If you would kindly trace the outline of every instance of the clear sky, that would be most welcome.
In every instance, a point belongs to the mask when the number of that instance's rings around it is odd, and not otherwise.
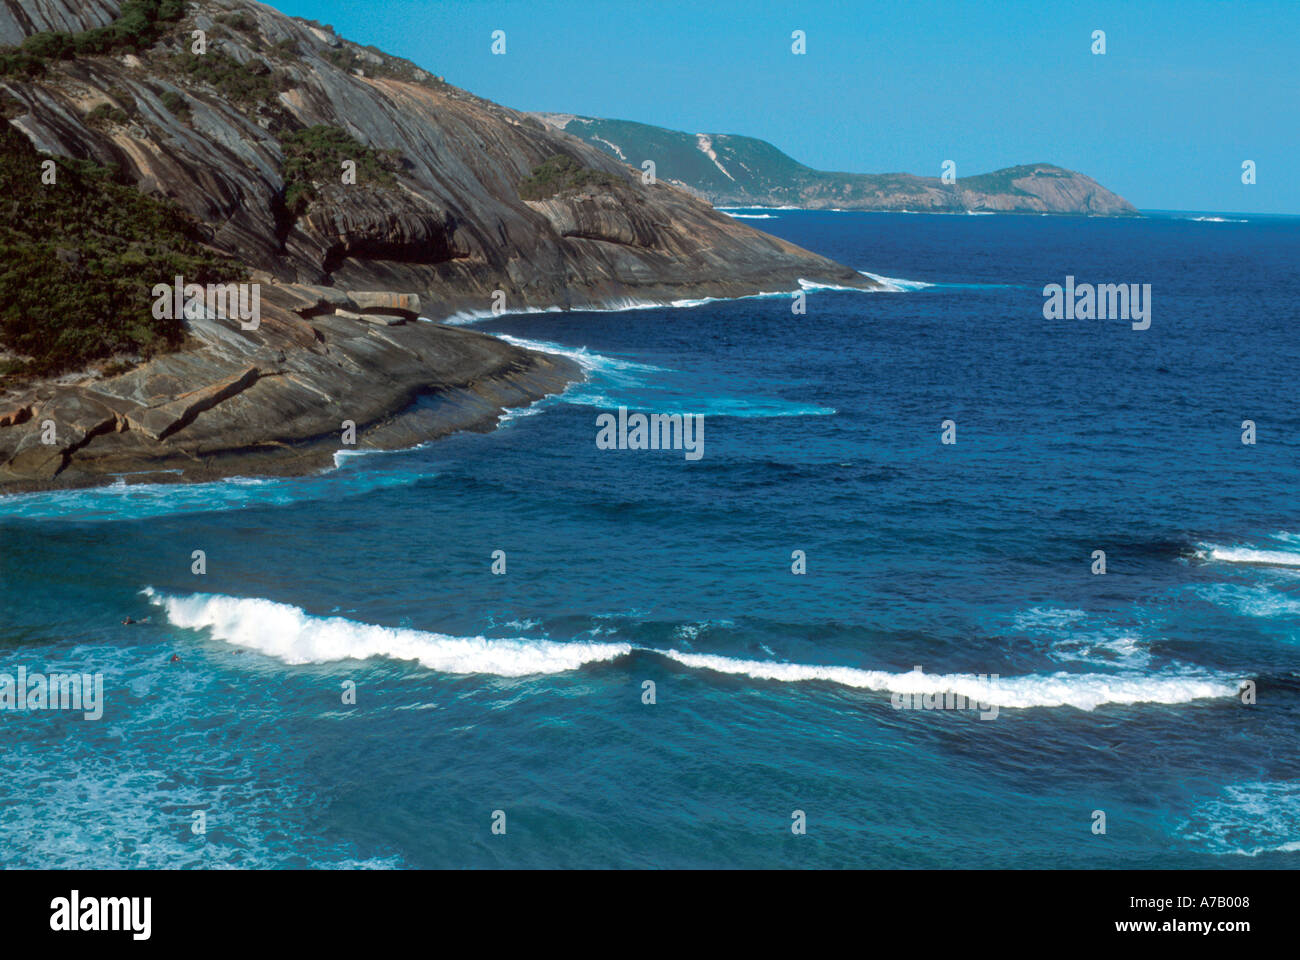
[[[461,87],[510,107],[640,121],[690,132],[737,133],[766,139],[805,164],[827,170],[940,174],[943,161],[952,159],[959,178],[1019,163],[1049,161],[1084,172],[1144,209],[1300,213],[1300,25],[1300,0],[1053,3],[1009,0],[864,0],[780,2],[717,0],[273,0],[282,11],[332,24],[341,36],[405,57]],[[1255,160],[1257,183],[1246,186],[1241,181],[1243,160]],[[506,31],[506,55],[491,54],[491,33]],[[791,53],[791,32],[806,32],[806,55]],[[1093,30],[1105,30],[1106,54],[1091,53]]]

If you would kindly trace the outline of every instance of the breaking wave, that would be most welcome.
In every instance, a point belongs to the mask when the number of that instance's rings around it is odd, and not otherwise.
[[[1285,547],[1300,547],[1296,542],[1296,537],[1283,533],[1273,537],[1283,549],[1262,549],[1252,546],[1227,546],[1205,543],[1199,544],[1195,554],[1197,558],[1205,561],[1262,566],[1287,567],[1300,568],[1300,550]]]
[[[1000,678],[961,674],[896,673],[847,667],[739,659],[715,654],[698,654],[609,642],[563,642],[546,639],[467,637],[361,623],[341,617],[316,617],[293,605],[262,599],[206,594],[171,596],[147,587],[141,592],[164,611],[172,625],[190,629],[208,629],[213,637],[296,664],[385,657],[416,662],[433,671],[452,674],[483,674],[507,677],[553,674],[576,670],[588,664],[612,661],[637,651],[662,656],[689,668],[767,681],[790,682],[826,681],[847,687],[887,693],[952,694],[1005,708],[1070,707],[1088,711],[1105,704],[1179,704],[1201,699],[1235,696],[1240,686],[1231,677],[1187,672],[1146,676],[1061,673]]]
[[[609,408],[624,406],[636,409],[676,410],[685,413],[735,417],[834,416],[835,409],[818,404],[789,401],[778,398],[701,395],[691,387],[674,387],[674,381],[687,382],[687,377],[678,371],[620,357],[593,353],[585,347],[575,348],[555,343],[499,334],[500,338],[513,345],[533,351],[563,356],[577,363],[587,376],[586,381],[572,384],[562,393],[516,412],[506,413],[499,423],[534,413],[554,399],[573,404]]]
[[[887,292],[911,292],[936,286],[934,283],[881,276],[865,271],[858,271],[864,275],[882,284]]]
[[[996,678],[965,674],[927,674],[914,671],[899,673],[843,667],[746,660],[706,654],[689,654],[671,650],[663,654],[687,666],[729,674],[741,674],[755,679],[787,682],[826,681],[849,687],[892,693],[915,694],[956,694],[979,702],[1007,708],[1051,707],[1068,706],[1088,711],[1105,704],[1161,703],[1178,704],[1200,699],[1235,696],[1240,686],[1228,676],[1201,674],[1125,675],[1060,673]]]
[[[298,607],[264,599],[205,594],[170,596],[146,587],[143,593],[163,611],[174,626],[210,630],[213,637],[273,656],[291,665],[377,657],[416,661],[432,671],[454,674],[487,674],[510,677],[558,673],[574,670],[588,663],[612,660],[630,653],[630,645],[617,643],[563,643],[549,640],[460,637],[411,629],[365,624],[338,617],[314,617]]]

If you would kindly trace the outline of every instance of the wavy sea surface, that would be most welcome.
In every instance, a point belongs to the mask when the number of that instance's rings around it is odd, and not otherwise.
[[[792,315],[789,295],[600,313],[540,313],[480,321],[479,328],[579,359],[590,380],[503,420],[500,429],[392,453],[344,454],[322,476],[181,486],[131,485],[0,498],[0,671],[103,673],[105,714],[1,710],[6,776],[0,779],[0,855],[9,867],[1292,867],[1300,864],[1300,333],[1300,219],[1205,214],[1120,221],[763,211],[762,228],[884,279],[888,293],[807,289],[807,314]],[[1152,284],[1151,329],[1116,320],[1044,321],[1042,288],[1071,274],[1079,282]],[[704,453],[597,450],[596,416],[618,409],[705,415]],[[961,695],[979,708],[924,709]],[[956,421],[957,444],[940,444],[941,422]],[[791,834],[792,811],[805,811],[807,835]],[[792,551],[805,551],[807,574],[791,574]],[[1245,419],[1256,422],[1257,444],[1240,442]],[[193,551],[206,552],[207,573],[192,573]],[[1106,552],[1106,575],[1092,573],[1095,550]]]

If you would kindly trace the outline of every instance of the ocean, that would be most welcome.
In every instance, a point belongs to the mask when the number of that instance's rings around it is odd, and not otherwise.
[[[746,222],[889,281],[889,293],[810,289],[801,315],[788,294],[666,308],[498,316],[476,328],[578,359],[590,380],[505,418],[498,429],[389,453],[347,453],[319,477],[129,486],[0,497],[0,672],[103,674],[103,713],[1,709],[0,854],[6,867],[1252,868],[1300,866],[1300,411],[1295,384],[1300,362],[1300,218],[1162,213],[1131,220],[750,210]],[[1075,282],[1151,284],[1149,329],[1118,319],[1044,320],[1044,285]],[[618,411],[703,414],[703,452],[598,449],[597,417]]]

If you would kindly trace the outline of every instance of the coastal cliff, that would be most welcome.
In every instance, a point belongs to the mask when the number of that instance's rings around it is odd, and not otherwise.
[[[13,133],[4,148],[10,188],[7,245],[18,251],[17,264],[0,278],[0,403],[0,490],[96,482],[109,474],[148,479],[206,479],[241,472],[300,472],[328,464],[345,420],[357,424],[359,447],[395,447],[461,428],[488,428],[506,407],[531,402],[582,375],[573,363],[435,322],[460,314],[736,296],[798,288],[800,279],[869,289],[875,283],[854,270],[738,223],[688,192],[662,182],[649,184],[607,153],[534,118],[476,97],[420,68],[247,0],[0,0],[0,111]],[[159,321],[148,312],[152,287],[171,283],[183,246],[188,282],[259,285],[262,311],[254,329],[211,309]],[[381,320],[365,304],[375,293],[420,304]],[[142,220],[168,224],[174,243],[138,230]],[[425,393],[445,397],[436,417],[413,402]],[[40,182],[49,158],[58,178]]]

